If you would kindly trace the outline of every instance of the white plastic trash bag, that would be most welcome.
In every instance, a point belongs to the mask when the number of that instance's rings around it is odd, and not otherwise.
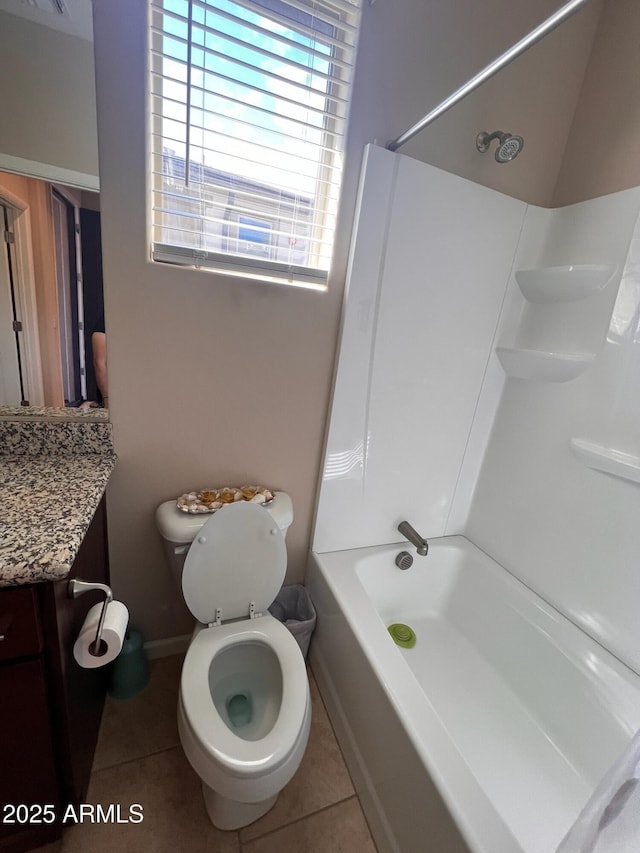
[[[556,853],[638,853],[640,849],[640,730],[633,738],[627,749],[607,773],[557,849]]]
[[[311,638],[316,622],[316,612],[310,597],[305,586],[301,584],[290,584],[282,587],[275,600],[269,608],[269,612],[286,626],[296,639],[305,658],[307,654]]]

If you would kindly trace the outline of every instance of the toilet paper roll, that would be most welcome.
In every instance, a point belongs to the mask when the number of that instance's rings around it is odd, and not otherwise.
[[[90,651],[95,639],[103,603],[98,603],[91,608],[88,613],[74,645],[73,651],[75,659],[82,668],[96,668],[104,666],[113,661],[121,651],[127,628],[129,616],[127,608],[122,602],[113,600],[107,606],[101,638],[106,644],[106,652],[101,655],[95,655]]]

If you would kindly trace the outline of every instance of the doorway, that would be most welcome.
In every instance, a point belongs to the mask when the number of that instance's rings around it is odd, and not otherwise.
[[[99,197],[95,193],[25,177],[0,172],[0,406],[33,406],[76,407],[87,401],[101,404],[94,371],[91,335],[104,322]]]
[[[99,399],[91,343],[92,333],[99,329],[104,332],[104,310],[102,276],[102,259],[99,211],[82,207],[73,196],[59,187],[54,186],[51,191],[55,249],[60,341],[64,402],[66,407],[77,407],[86,400],[94,401]]]

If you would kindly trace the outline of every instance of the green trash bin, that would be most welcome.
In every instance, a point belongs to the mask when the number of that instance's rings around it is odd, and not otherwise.
[[[142,635],[136,630],[130,629],[127,633],[120,653],[113,663],[109,691],[110,696],[117,699],[127,699],[131,698],[140,692],[147,686],[150,676],[150,668],[148,659],[144,648]]]

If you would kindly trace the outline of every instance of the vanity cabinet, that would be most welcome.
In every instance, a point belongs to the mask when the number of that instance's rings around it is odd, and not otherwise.
[[[0,680],[0,853],[20,853],[62,836],[61,819],[67,806],[85,801],[108,682],[109,668],[81,669],[73,658],[73,645],[89,608],[102,598],[99,592],[89,592],[75,599],[68,597],[68,580],[72,577],[109,584],[105,502],[103,498],[86,533],[68,579],[0,589]]]

